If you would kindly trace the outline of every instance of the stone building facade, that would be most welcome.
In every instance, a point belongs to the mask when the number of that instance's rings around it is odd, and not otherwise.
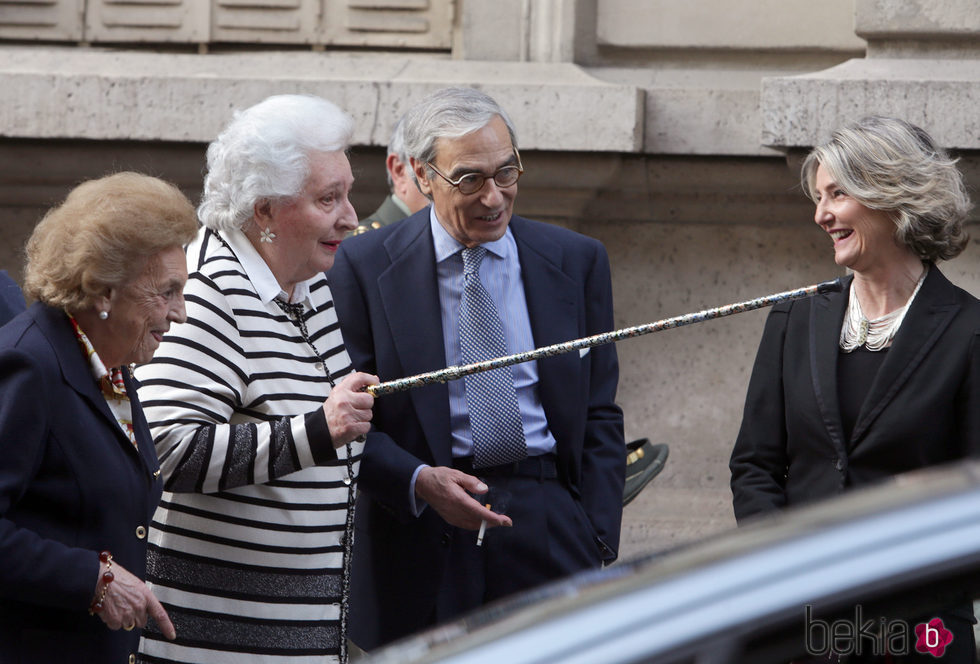
[[[390,126],[406,107],[431,90],[451,84],[474,85],[496,97],[515,119],[527,172],[521,183],[516,212],[576,229],[604,241],[612,261],[618,326],[624,327],[839,277],[829,241],[812,221],[814,211],[797,186],[800,156],[841,124],[873,112],[901,116],[920,124],[959,155],[976,200],[980,197],[980,11],[977,0],[710,0],[169,0],[0,0],[0,266],[20,276],[23,243],[39,216],[80,180],[128,167],[171,179],[194,199],[199,195],[205,148],[234,110],[279,92],[309,92],[328,98],[355,115],[355,208],[367,215],[385,195],[383,157]],[[726,459],[738,428],[748,375],[766,314],[760,311],[621,342],[621,400],[629,436],[670,443],[671,455],[665,472],[625,511],[624,556],[686,541],[733,526]],[[974,226],[971,246],[943,269],[954,281],[980,296],[980,231]]]

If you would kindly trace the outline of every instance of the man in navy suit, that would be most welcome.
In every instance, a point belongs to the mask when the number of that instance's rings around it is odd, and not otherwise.
[[[350,627],[353,642],[366,650],[454,617],[489,601],[615,559],[619,543],[625,460],[622,411],[614,402],[619,369],[613,344],[498,369],[507,398],[478,400],[472,377],[378,397],[360,469]],[[606,253],[600,242],[558,227],[512,215],[522,165],[512,122],[494,100],[476,90],[452,88],[435,92],[410,111],[405,126],[406,147],[418,185],[433,204],[397,224],[343,241],[329,276],[342,331],[354,366],[389,380],[462,363],[473,342],[460,343],[473,267],[468,261],[464,280],[464,254],[481,253],[476,274],[493,304],[508,355],[613,329],[610,269]],[[506,463],[486,463],[483,449],[515,434],[520,431]],[[488,403],[515,399],[514,425],[506,435],[505,417],[481,415]]]

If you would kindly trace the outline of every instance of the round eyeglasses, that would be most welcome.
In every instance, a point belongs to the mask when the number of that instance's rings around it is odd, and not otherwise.
[[[491,176],[487,176],[480,173],[472,173],[466,174],[454,181],[443,174],[430,162],[426,162],[427,166],[450,185],[457,188],[461,194],[468,195],[476,193],[482,189],[486,180],[492,178],[497,186],[503,188],[513,186],[524,172],[519,153],[515,149],[515,155],[518,161],[517,165],[510,165],[502,167]]]

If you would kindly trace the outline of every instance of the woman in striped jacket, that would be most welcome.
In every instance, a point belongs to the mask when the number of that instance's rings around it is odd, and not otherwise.
[[[320,662],[345,660],[346,604],[353,501],[361,444],[357,438],[368,431],[373,398],[362,390],[377,378],[353,372],[340,332],[325,274],[343,237],[358,224],[348,196],[354,178],[345,152],[354,126],[350,117],[331,103],[307,95],[274,96],[238,114],[208,149],[208,172],[198,213],[204,226],[188,249],[187,323],[172,327],[152,362],[137,369],[142,400],[164,474],[165,492],[150,529],[147,577],[177,627],[177,641],[167,641],[149,627],[140,646],[144,662]]]

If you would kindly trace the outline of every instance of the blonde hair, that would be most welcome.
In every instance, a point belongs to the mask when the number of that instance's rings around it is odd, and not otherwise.
[[[146,260],[164,250],[188,244],[196,234],[198,226],[193,205],[175,186],[156,178],[132,172],[123,172],[84,182],[71,191],[63,203],[49,211],[35,228],[26,245],[25,293],[48,305],[75,311],[89,307],[107,288],[120,286],[138,274]]]
[[[816,202],[815,180],[817,168],[821,165],[836,183],[850,196],[868,208],[889,212],[896,225],[896,237],[923,260],[947,260],[959,255],[970,239],[962,227],[972,206],[955,159],[950,158],[923,129],[903,120],[872,115],[835,132],[830,141],[813,149],[804,162],[801,173],[801,184],[808,196]]]

